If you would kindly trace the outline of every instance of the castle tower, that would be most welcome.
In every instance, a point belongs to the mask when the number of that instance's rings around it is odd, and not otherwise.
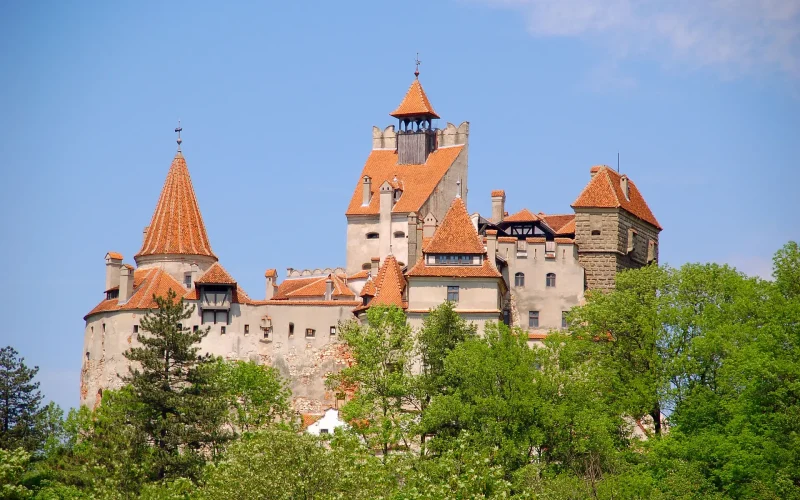
[[[590,168],[591,180],[571,206],[575,212],[575,242],[579,248],[578,255],[580,264],[585,268],[586,286],[590,289],[609,289],[614,287],[616,273],[625,269],[641,267],[658,260],[658,240],[661,227],[636,186],[626,175],[617,172],[604,164]]]
[[[461,193],[466,203],[467,193],[467,149],[469,122],[463,122],[458,126],[448,123],[444,129],[433,129],[433,120],[439,118],[419,81],[417,70],[414,80],[399,105],[390,115],[398,120],[398,130],[393,124],[384,129],[373,127],[373,148],[362,170],[345,214],[348,222],[347,235],[347,272],[351,274],[371,268],[372,259],[377,258],[382,264],[389,254],[396,256],[401,268],[412,265],[421,255],[417,214],[432,214],[438,221],[444,217],[456,192],[454,188],[460,180]]]
[[[149,226],[145,228],[142,247],[134,258],[140,270],[159,266],[188,288],[192,285],[193,277],[206,271],[218,260],[212,251],[193,187],[185,159],[179,147],[171,165]]]

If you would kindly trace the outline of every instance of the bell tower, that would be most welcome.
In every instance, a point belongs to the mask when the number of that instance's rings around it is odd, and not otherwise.
[[[429,101],[419,81],[419,58],[416,62],[415,78],[403,100],[396,110],[390,114],[399,120],[397,136],[398,164],[424,164],[429,156],[437,147],[436,134],[432,126],[432,120],[439,118]]]

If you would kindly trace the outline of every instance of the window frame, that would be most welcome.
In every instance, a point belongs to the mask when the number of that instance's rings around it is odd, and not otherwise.
[[[529,323],[528,328],[539,328],[540,326],[540,311],[536,310],[530,310],[529,313]]]
[[[447,285],[447,302],[457,303],[459,302],[460,294],[460,287],[457,285]]]
[[[546,273],[546,288],[555,288],[556,286],[556,273]]]
[[[524,288],[525,286],[525,274],[522,272],[517,272],[514,276],[514,286],[518,288]]]

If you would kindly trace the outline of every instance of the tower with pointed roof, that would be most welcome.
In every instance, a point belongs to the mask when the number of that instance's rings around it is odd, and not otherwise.
[[[391,251],[402,267],[412,264],[420,257],[423,237],[423,218],[428,216],[441,221],[456,191],[457,182],[461,182],[463,199],[467,198],[468,144],[469,124],[465,121],[458,126],[448,123],[443,129],[435,128],[434,120],[439,118],[420,81],[418,70],[411,85],[398,106],[390,115],[398,120],[397,128],[392,124],[384,129],[373,127],[373,147],[360,174],[346,211],[347,223],[347,272],[352,273],[371,268],[371,258],[377,257],[382,263]]]

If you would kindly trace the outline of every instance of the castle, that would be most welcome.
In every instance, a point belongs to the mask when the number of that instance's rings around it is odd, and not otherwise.
[[[546,214],[525,209],[508,216],[504,190],[491,191],[492,212],[488,217],[467,212],[469,122],[434,129],[433,120],[439,119],[416,74],[408,92],[392,115],[399,126],[373,127],[373,145],[347,207],[347,246],[345,267],[304,270],[289,269],[281,282],[275,269],[266,270],[264,299],[252,299],[223,267],[212,250],[180,144],[171,166],[133,267],[117,252],[106,253],[104,299],[85,316],[84,357],[81,373],[80,403],[91,406],[98,404],[103,389],[120,387],[119,374],[128,372],[124,352],[137,342],[140,320],[154,304],[153,295],[165,295],[171,289],[196,309],[185,328],[211,328],[201,345],[201,350],[230,359],[252,360],[277,367],[290,381],[296,412],[320,412],[334,404],[335,395],[325,390],[324,378],[347,363],[347,354],[338,336],[339,322],[363,318],[366,310],[375,305],[395,305],[406,310],[411,327],[418,328],[428,311],[445,301],[455,302],[457,311],[481,330],[487,321],[500,321],[526,329],[531,344],[543,339],[550,330],[564,327],[564,313],[582,301],[586,288],[613,288],[617,271],[643,266],[658,259],[658,238],[661,227],[632,180],[606,166],[591,166],[589,181],[572,204],[573,214]]]

